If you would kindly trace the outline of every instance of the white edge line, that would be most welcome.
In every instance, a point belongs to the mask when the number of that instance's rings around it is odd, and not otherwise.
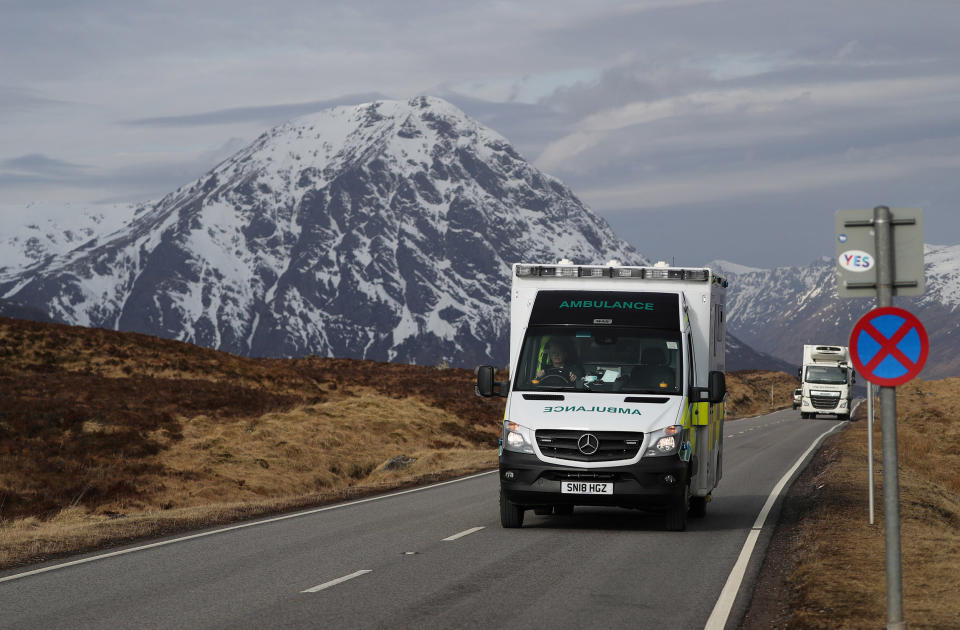
[[[726,624],[742,582],[745,576],[747,566],[758,538],[769,512],[789,480],[807,457],[822,441],[827,435],[843,425],[839,422],[820,435],[798,459],[787,473],[785,473],[771,492],[757,517],[738,558],[730,573],[712,612],[705,625],[703,630],[723,630]]]
[[[1,583],[60,569],[127,554],[221,533],[306,516],[325,511],[347,507],[425,490],[472,479],[497,472],[496,469],[455,479],[383,495],[308,510],[304,511],[236,525],[214,530],[181,537],[94,556],[24,572],[0,578]]]
[[[301,591],[301,593],[312,593],[320,591],[371,572],[373,570],[359,570],[353,573],[327,582],[311,588]]]
[[[483,525],[478,527],[474,527],[443,539],[441,541],[452,541],[456,540],[460,538],[484,529]]]

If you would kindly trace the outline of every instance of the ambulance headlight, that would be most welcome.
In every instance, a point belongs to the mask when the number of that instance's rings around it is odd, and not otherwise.
[[[511,421],[504,421],[503,428],[503,449],[511,451],[525,453],[533,453],[533,432],[529,429]]]
[[[841,399],[838,406],[840,408],[846,408],[847,406],[847,400],[845,399]]]
[[[672,455],[676,453],[682,443],[683,429],[681,425],[671,425],[652,433],[645,456],[661,456]]]

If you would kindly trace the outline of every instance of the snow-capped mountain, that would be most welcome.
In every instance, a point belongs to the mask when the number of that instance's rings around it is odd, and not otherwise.
[[[754,348],[799,366],[802,354],[802,345],[817,343],[847,345],[852,327],[862,315],[876,306],[875,298],[838,298],[836,285],[836,262],[831,258],[825,258],[803,267],[784,267],[768,270],[744,269],[722,260],[708,264],[725,274],[730,282],[727,299],[728,330]],[[924,378],[941,378],[960,375],[960,245],[948,246],[924,245],[926,293],[916,297],[894,297],[894,305],[908,310],[918,316],[927,331],[931,348],[926,367],[920,375]]]
[[[143,205],[111,232],[92,235],[76,248],[48,246],[42,255],[0,269],[0,298],[42,311],[64,323],[140,332],[253,356],[330,356],[465,366],[507,362],[509,272],[511,262],[567,259],[587,263],[617,259],[626,264],[645,264],[646,259],[613,233],[605,221],[586,208],[562,183],[532,167],[500,136],[441,99],[420,96],[407,102],[383,101],[326,110],[276,127],[205,175],[156,202]]]
[[[133,217],[136,207],[129,204],[120,204],[93,206],[78,206],[71,204],[28,203],[20,205],[0,205],[3,231],[0,237],[0,281],[10,278],[48,258],[64,254],[90,241],[119,229]]]

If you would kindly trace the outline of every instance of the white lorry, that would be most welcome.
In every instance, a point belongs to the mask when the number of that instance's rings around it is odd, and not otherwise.
[[[602,265],[576,265],[564,260],[557,264],[514,264],[511,302],[510,381],[494,382],[493,366],[477,367],[477,394],[506,396],[499,461],[501,526],[509,528],[521,527],[527,509],[540,515],[572,513],[574,506],[617,506],[663,512],[667,530],[685,530],[688,516],[701,517],[722,473],[725,378],[725,300],[727,281],[707,268],[676,268],[660,263],[652,267],[620,266],[615,260]]]
[[[819,414],[835,414],[838,419],[849,419],[851,410],[853,387],[855,380],[855,374],[851,365],[848,347],[831,345],[804,345],[802,366],[798,372],[801,382],[801,418],[812,418]]]

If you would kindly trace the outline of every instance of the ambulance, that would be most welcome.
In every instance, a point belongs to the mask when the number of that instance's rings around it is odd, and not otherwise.
[[[570,515],[576,506],[614,506],[662,513],[666,530],[685,530],[688,516],[701,518],[722,475],[725,380],[725,298],[727,281],[709,268],[671,267],[662,262],[652,266],[624,266],[613,260],[601,265],[578,265],[564,259],[557,264],[515,264],[512,269],[509,381],[495,382],[495,369],[488,365],[477,367],[477,395],[506,397],[499,456],[500,520],[503,528],[521,527],[528,509],[539,515]]]

